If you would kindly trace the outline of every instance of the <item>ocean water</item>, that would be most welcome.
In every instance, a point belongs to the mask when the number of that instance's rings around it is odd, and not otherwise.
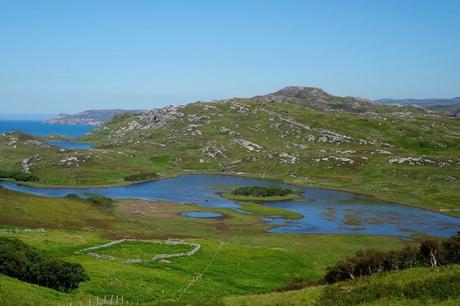
[[[80,125],[51,125],[42,123],[40,120],[0,120],[0,133],[3,133],[11,131],[20,131],[24,133],[39,136],[61,135],[68,137],[80,137],[93,130],[96,126]]]

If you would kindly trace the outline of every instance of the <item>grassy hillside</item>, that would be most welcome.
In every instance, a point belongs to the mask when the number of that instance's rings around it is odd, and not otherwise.
[[[297,87],[254,98],[225,100],[208,103],[198,102],[179,107],[168,107],[139,114],[121,114],[80,140],[93,143],[97,148],[90,151],[61,150],[45,144],[43,139],[17,133],[0,134],[0,167],[7,173],[22,172],[37,176],[39,180],[27,184],[84,186],[126,184],[146,178],[165,177],[190,172],[213,172],[272,178],[294,184],[348,190],[375,195],[383,199],[409,204],[460,216],[460,121],[409,107],[381,106],[365,100],[332,96],[318,89]],[[436,271],[419,269],[294,292],[255,295],[276,291],[299,277],[307,281],[319,281],[329,266],[361,249],[393,250],[415,242],[392,237],[360,235],[338,235],[269,234],[265,231],[270,227],[260,217],[278,215],[298,219],[298,214],[253,203],[241,203],[248,214],[234,210],[199,207],[200,211],[221,213],[224,217],[215,219],[198,219],[183,217],[182,213],[198,210],[197,206],[154,201],[123,200],[103,205],[74,197],[48,198],[14,192],[0,188],[0,235],[17,238],[52,257],[81,264],[91,279],[70,293],[60,293],[0,275],[0,304],[28,305],[75,304],[114,295],[145,305],[209,304],[213,305],[251,303],[282,305],[305,302],[321,305],[346,304],[395,304],[446,303],[458,301],[458,295],[444,290],[456,290],[458,267]],[[190,249],[165,245],[148,245],[132,242],[101,251],[105,259],[76,251],[124,238],[162,241],[172,238],[201,245],[196,254],[159,261],[148,260],[159,253],[184,252]],[[124,261],[137,258],[143,261],[130,263]]]
[[[456,265],[434,269],[428,268],[417,268],[375,276],[362,278],[352,281],[343,282],[332,285],[313,287],[300,290],[260,295],[224,298],[224,305],[238,306],[251,305],[265,305],[269,306],[282,305],[286,306],[303,305],[320,305],[324,306],[353,305],[458,305],[460,301],[460,266]]]
[[[272,178],[296,184],[354,191],[374,195],[386,200],[409,204],[460,216],[459,184],[460,172],[460,121],[446,116],[431,115],[418,108],[381,105],[358,99],[332,96],[318,89],[306,88],[289,88],[273,94],[247,99],[234,99],[205,103],[199,102],[177,107],[168,107],[139,114],[121,114],[81,140],[95,144],[97,149],[90,151],[62,151],[42,144],[39,139],[30,140],[27,136],[15,134],[0,136],[0,166],[8,170],[21,171],[25,164],[40,180],[38,184],[79,186],[125,184],[132,182],[130,177],[152,177],[156,173],[164,177],[191,171],[229,173]]]
[[[382,250],[398,249],[409,242],[393,237],[358,235],[306,235],[284,234],[274,235],[263,232],[270,226],[260,221],[260,216],[279,212],[267,211],[256,204],[251,204],[254,215],[240,213],[229,209],[207,209],[207,211],[225,213],[226,219],[194,219],[181,216],[181,212],[197,210],[195,205],[179,205],[171,203],[125,200],[115,202],[112,208],[95,207],[92,203],[72,198],[43,198],[0,189],[0,209],[2,217],[0,236],[15,237],[52,257],[81,264],[90,277],[89,281],[82,283],[79,288],[70,293],[59,293],[46,288],[18,281],[4,276],[0,276],[0,305],[23,305],[78,304],[91,298],[122,294],[125,299],[147,305],[174,303],[213,303],[214,299],[230,295],[258,294],[275,290],[299,277],[309,280],[319,280],[328,266],[360,249],[372,247]],[[174,258],[167,261],[148,261],[132,264],[97,258],[74,252],[85,248],[106,243],[119,238],[156,239],[181,238],[188,242],[199,243],[202,247],[195,256]],[[119,248],[106,249],[103,254],[132,258],[147,258],[155,252],[170,252],[164,249],[148,248],[143,245],[128,244]],[[191,281],[198,277],[197,281],[182,293]],[[27,231],[39,227],[43,227],[45,231]]]

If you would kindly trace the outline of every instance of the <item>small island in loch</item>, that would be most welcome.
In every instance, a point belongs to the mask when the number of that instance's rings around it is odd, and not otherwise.
[[[223,198],[235,200],[240,201],[255,201],[264,202],[283,201],[294,200],[302,198],[301,192],[299,191],[272,186],[246,186],[233,188],[232,187],[233,191],[226,193],[219,193]]]
[[[0,306],[356,306],[460,306],[460,23],[460,0],[351,1],[243,1],[112,1],[0,0]]]

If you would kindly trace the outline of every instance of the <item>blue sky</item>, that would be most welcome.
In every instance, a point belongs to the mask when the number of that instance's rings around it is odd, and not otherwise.
[[[39,113],[70,112],[96,108],[151,108],[165,105],[238,96],[245,97],[271,92],[288,85],[318,86],[336,95],[350,95],[370,98],[443,97],[460,96],[460,1],[387,0],[383,1],[269,1],[181,1],[53,0],[0,0],[0,113]]]

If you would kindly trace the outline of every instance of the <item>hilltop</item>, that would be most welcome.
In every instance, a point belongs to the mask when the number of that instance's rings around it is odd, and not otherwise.
[[[378,105],[369,100],[356,97],[340,97],[332,95],[320,88],[296,86],[288,86],[270,94],[254,97],[255,100],[266,102],[285,102],[294,103],[314,109],[326,111],[334,111],[332,110],[340,111],[361,112],[382,110],[382,108],[378,108]]]

